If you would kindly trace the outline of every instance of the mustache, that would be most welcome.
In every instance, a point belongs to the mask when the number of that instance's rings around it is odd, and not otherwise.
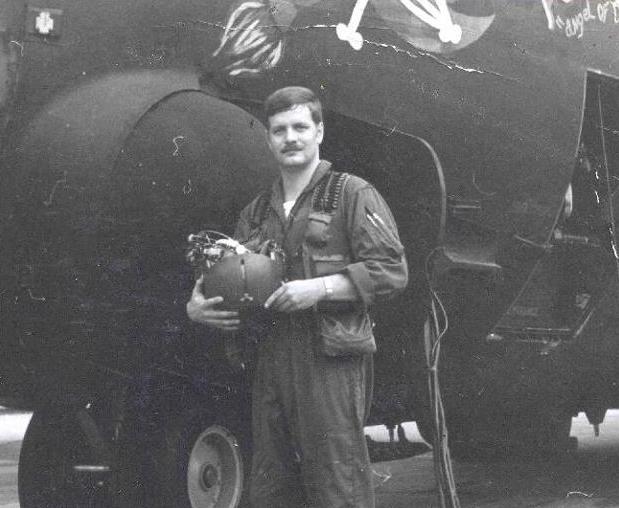
[[[284,153],[295,151],[298,151],[302,149],[303,148],[299,145],[286,145],[282,150],[283,154]]]

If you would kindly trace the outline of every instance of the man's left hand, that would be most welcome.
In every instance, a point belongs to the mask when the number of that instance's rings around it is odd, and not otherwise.
[[[325,293],[324,285],[319,277],[315,279],[297,280],[284,283],[272,294],[269,297],[265,303],[265,308],[288,313],[309,308],[322,299]]]

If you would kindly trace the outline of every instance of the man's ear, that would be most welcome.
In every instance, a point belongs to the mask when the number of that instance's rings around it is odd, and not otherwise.
[[[319,145],[321,143],[322,143],[324,136],[324,124],[322,121],[318,123],[317,128],[317,137]]]

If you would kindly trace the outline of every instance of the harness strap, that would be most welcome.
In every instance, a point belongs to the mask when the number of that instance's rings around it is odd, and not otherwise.
[[[314,189],[312,197],[312,212],[318,212],[332,214],[336,211],[339,205],[342,190],[346,182],[350,175],[348,173],[332,171],[318,183]]]
[[[338,209],[343,188],[350,175],[350,174],[343,172],[330,171],[315,187],[313,191],[311,206],[313,212],[332,214]],[[271,198],[271,188],[259,194],[254,209],[252,216],[252,228],[257,228],[263,223],[267,215]]]

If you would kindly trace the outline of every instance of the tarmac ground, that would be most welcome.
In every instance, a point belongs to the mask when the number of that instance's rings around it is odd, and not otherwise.
[[[572,436],[578,438],[578,450],[561,458],[525,457],[515,461],[507,461],[496,458],[483,460],[454,461],[454,468],[461,507],[492,508],[559,508],[619,508],[619,411],[609,411],[599,437],[595,437],[583,414],[573,419]],[[403,425],[408,443],[394,449],[389,443],[389,435],[384,427],[371,427],[366,430],[372,440],[375,456],[413,455],[394,459],[374,462],[378,508],[439,507],[435,485],[432,453],[422,441],[413,423]],[[19,508],[17,489],[17,472],[21,443],[30,415],[10,412],[0,412],[0,508]]]

